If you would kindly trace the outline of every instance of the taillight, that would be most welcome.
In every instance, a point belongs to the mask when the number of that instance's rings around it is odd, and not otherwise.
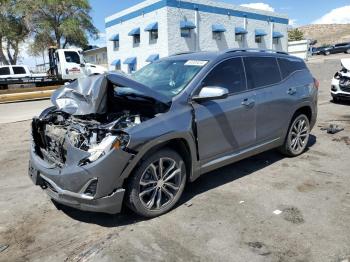
[[[314,87],[318,89],[319,89],[320,83],[315,77],[314,79]]]

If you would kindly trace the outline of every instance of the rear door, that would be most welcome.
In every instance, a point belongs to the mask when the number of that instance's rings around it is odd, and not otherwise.
[[[24,68],[26,67],[20,66],[13,66],[12,69],[13,69],[13,73],[15,78],[21,78],[28,77],[30,76],[26,69]]]
[[[249,90],[255,90],[256,94],[256,135],[257,143],[259,144],[272,141],[280,137],[282,129],[285,125],[286,119],[289,114],[290,106],[292,102],[287,92],[286,86],[281,83],[281,76],[276,57],[260,56],[255,57],[253,56],[244,58],[245,67],[247,72],[248,86]]]
[[[237,57],[226,60],[217,65],[205,78],[201,87],[218,86],[223,87],[228,89],[230,93],[229,97],[225,99],[195,103],[193,104],[197,129],[197,133],[200,161],[204,164],[210,161],[231,153],[236,152],[255,143],[255,117],[256,113],[255,106],[255,97],[254,92],[247,91],[246,84],[246,80],[242,58]]]

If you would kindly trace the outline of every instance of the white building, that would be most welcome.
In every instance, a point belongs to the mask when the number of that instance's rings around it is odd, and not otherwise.
[[[230,48],[249,48],[272,49],[283,51],[287,51],[288,45],[287,29],[288,25],[288,20],[287,16],[275,13],[246,8],[216,1],[202,0],[148,0],[106,18],[106,25],[108,61],[111,70],[120,70],[128,72],[138,69],[159,58],[182,52],[224,50]]]

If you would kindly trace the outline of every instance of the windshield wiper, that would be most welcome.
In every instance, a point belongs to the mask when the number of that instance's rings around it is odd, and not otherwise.
[[[139,98],[140,98],[154,102],[156,101],[155,99],[149,96],[144,95],[140,94],[138,94],[130,92],[130,93],[115,94],[118,96],[123,97]]]

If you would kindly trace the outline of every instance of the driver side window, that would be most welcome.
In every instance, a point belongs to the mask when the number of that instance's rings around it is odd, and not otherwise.
[[[203,82],[203,86],[215,86],[225,88],[229,91],[229,94],[233,94],[241,92],[246,90],[246,79],[243,64],[242,58],[238,57],[236,58],[229,59],[221,63],[214,68],[207,76]]]

